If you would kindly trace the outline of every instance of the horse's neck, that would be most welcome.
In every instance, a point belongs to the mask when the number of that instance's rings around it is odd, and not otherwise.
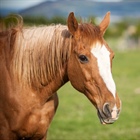
[[[64,84],[68,81],[67,75],[66,72],[66,64],[68,60],[69,56],[71,52],[70,38],[70,34],[67,29],[66,26],[57,26],[53,27],[52,26],[45,28],[46,27],[41,28],[25,29],[21,35],[21,33],[17,34],[17,39],[15,45],[15,53],[13,59],[12,65],[15,76],[19,79],[19,82],[23,81],[23,84],[28,84],[34,88],[42,92],[42,96],[50,96],[55,92]]]
[[[61,78],[60,75],[57,76],[47,85],[42,88],[41,88],[40,92],[42,93],[40,94],[42,99],[44,99],[44,102],[47,98],[48,100],[52,95],[56,93],[56,91],[66,83],[69,81],[68,79],[66,67],[63,69],[62,70],[62,75],[61,76],[64,76],[62,77]]]
[[[10,52],[12,48],[13,44],[15,40],[15,31],[13,30],[14,31],[10,31],[0,32],[0,51],[1,63],[2,61],[6,64],[3,64],[7,67],[6,68],[10,69],[9,66],[10,68],[11,58],[12,57]]]

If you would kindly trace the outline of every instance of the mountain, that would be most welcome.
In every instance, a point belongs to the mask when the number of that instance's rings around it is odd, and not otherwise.
[[[19,13],[19,10],[12,8],[11,9],[5,8],[0,7],[0,17],[3,16],[5,16],[12,13]]]
[[[100,17],[104,16],[107,11],[111,11],[111,15],[116,18],[119,17],[133,17],[140,18],[140,2],[138,1],[129,1],[111,2],[97,2],[89,0],[73,0],[75,1],[69,0],[58,0],[54,1],[47,1],[43,2],[40,4],[23,10],[19,12],[17,12],[23,16],[44,16],[50,18],[54,16],[60,16],[67,17],[69,13],[69,12],[73,11],[77,17],[78,16],[84,18],[86,18],[90,16],[95,16]]]

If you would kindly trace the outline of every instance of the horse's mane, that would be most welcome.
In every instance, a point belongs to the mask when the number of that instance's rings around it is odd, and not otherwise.
[[[51,25],[53,26],[32,27],[28,28],[24,28],[16,33],[16,39],[14,45],[14,53],[12,63],[12,67],[14,74],[18,75],[18,79],[22,80],[29,84],[37,85],[40,84],[45,85],[49,83],[55,76],[59,74],[61,76],[61,70],[64,64],[68,59],[71,52],[70,38],[70,34],[67,29],[66,26],[58,25]]]
[[[16,36],[14,32],[15,39],[12,47],[13,49],[13,55],[11,63],[11,67],[14,75],[16,75],[18,79],[24,83],[28,83],[30,85],[46,85],[57,75],[61,76],[61,70],[66,61],[68,61],[71,51],[71,36],[67,28],[67,26],[61,25],[42,26],[36,27],[23,27],[23,24],[22,19],[19,15],[19,21],[17,25],[7,29],[16,32]],[[81,23],[79,27],[81,33],[81,37],[84,38],[88,38],[88,40],[95,40],[92,38],[97,38],[96,34],[97,35],[99,35],[99,28],[90,24],[85,23]],[[10,38],[12,34],[13,33],[11,33]],[[17,20],[18,22],[18,17]]]

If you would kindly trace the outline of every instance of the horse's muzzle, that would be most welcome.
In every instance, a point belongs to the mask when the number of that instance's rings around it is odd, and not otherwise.
[[[109,105],[110,104],[106,104],[103,106],[103,110],[98,109],[98,116],[100,120],[101,123],[104,124],[111,124],[115,122],[119,117],[120,111],[120,109],[112,110],[110,110]]]

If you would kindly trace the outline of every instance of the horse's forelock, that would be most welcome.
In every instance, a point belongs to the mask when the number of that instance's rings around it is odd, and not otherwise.
[[[83,39],[81,40],[85,39],[89,41],[88,42],[91,44],[94,44],[92,43],[98,39],[99,41],[101,39],[100,28],[99,27],[94,25],[90,23],[81,23],[79,27],[80,33],[80,37]]]

